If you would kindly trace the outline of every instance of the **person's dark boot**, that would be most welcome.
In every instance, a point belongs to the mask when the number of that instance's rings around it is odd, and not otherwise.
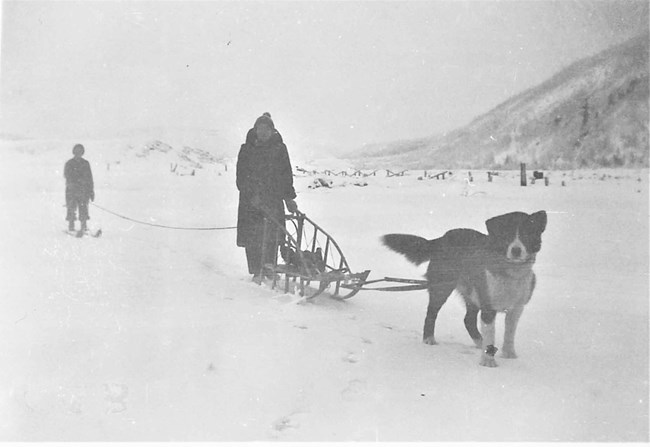
[[[75,230],[75,226],[74,221],[69,221],[68,229],[69,231],[73,231]]]
[[[86,221],[84,220],[81,221],[81,226],[80,231],[84,232],[88,230],[87,229]]]

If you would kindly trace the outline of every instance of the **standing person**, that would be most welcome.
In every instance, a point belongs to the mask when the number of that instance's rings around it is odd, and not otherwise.
[[[293,185],[293,174],[287,148],[276,129],[268,111],[257,119],[252,129],[247,134],[246,141],[241,147],[237,161],[236,185],[239,191],[239,199],[237,233],[237,246],[245,248],[249,273],[254,274],[253,281],[261,281],[260,273],[262,268],[263,235],[264,219],[265,215],[270,217],[280,224],[284,224],[284,205],[291,214],[297,212],[296,195]],[[269,225],[268,244],[264,248],[265,256],[264,263],[272,263],[277,255],[277,241],[283,239],[284,235],[272,225]]]
[[[64,175],[66,182],[66,188],[65,193],[66,199],[67,215],[66,219],[69,223],[68,230],[75,231],[76,210],[79,210],[79,219],[81,223],[80,231],[87,231],[86,223],[89,218],[88,209],[88,204],[89,200],[94,201],[94,186],[92,173],[90,165],[88,161],[82,158],[85,151],[84,145],[76,144],[73,148],[74,157],[66,162],[64,169]]]

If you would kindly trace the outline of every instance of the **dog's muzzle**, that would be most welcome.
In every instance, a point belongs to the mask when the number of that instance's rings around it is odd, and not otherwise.
[[[519,242],[520,241],[515,241],[509,245],[506,253],[506,257],[508,262],[515,263],[524,263],[530,260],[529,254],[524,245]]]

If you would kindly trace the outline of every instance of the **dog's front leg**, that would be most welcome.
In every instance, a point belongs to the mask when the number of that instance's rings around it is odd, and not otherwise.
[[[505,358],[517,358],[517,355],[515,351],[514,340],[518,322],[525,306],[519,305],[507,311],[505,319],[505,325],[504,340],[502,356]]]
[[[488,367],[494,367],[498,366],[494,358],[497,349],[494,345],[495,341],[495,323],[496,311],[486,310],[481,310],[481,330],[483,341],[483,350],[480,362],[480,365]]]

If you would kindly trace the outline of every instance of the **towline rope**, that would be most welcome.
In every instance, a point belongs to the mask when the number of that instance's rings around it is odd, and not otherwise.
[[[156,224],[135,219],[125,216],[105,208],[92,202],[90,204],[99,209],[103,211],[126,220],[140,224],[155,227],[178,230],[208,230],[225,230],[236,229],[236,226],[220,227],[185,227],[171,226],[159,224]]]

